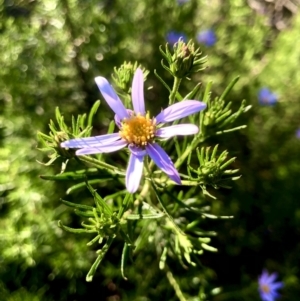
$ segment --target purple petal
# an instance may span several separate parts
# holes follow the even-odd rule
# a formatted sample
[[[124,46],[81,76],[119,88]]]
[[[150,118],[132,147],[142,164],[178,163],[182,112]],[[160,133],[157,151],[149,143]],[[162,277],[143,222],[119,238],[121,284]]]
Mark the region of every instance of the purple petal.
[[[132,153],[136,156],[141,157],[145,156],[147,154],[146,150],[143,149],[139,147],[133,145],[129,145],[128,147],[131,153]]]
[[[274,300],[274,301],[278,299],[281,295],[279,293],[275,292],[271,292],[271,297],[273,298],[272,301]]]
[[[209,30],[204,30],[198,33],[196,38],[198,42],[203,44],[209,47],[214,45],[215,44],[217,39],[215,33],[212,29],[207,29]]]
[[[283,287],[283,283],[281,282],[276,282],[272,284],[271,283],[271,288],[272,290],[276,290],[282,288]]]
[[[115,118],[115,122],[120,129],[121,127],[122,118],[121,120],[120,117],[117,115],[115,115],[114,120]],[[132,116],[134,113],[135,112],[129,109],[127,109],[127,111],[128,117]]]
[[[129,192],[132,193],[136,192],[139,186],[142,175],[143,169],[143,160],[144,156],[137,156],[132,153],[131,153],[126,173],[126,187]]]
[[[276,273],[272,273],[268,275],[267,280],[268,283],[272,283],[278,276],[278,274]]]
[[[136,114],[139,113],[142,115],[145,115],[144,93],[143,89],[144,85],[144,79],[142,70],[138,68],[135,72],[132,84],[132,97],[133,107]]]
[[[91,137],[81,138],[72,139],[61,143],[61,147],[72,148],[87,148],[91,147],[95,145],[99,145],[112,144],[110,143],[118,140],[121,139],[119,133],[112,133],[114,134],[109,134]]]
[[[264,269],[262,273],[259,277],[259,283],[261,284],[265,284],[267,282],[268,276],[268,272],[265,270]]]
[[[173,125],[168,127],[161,128],[157,130],[155,136],[162,138],[168,138],[173,137],[179,135],[184,135],[182,136],[188,135],[192,135],[198,133],[199,129],[196,125],[192,124],[181,124],[177,125]]]
[[[170,158],[166,153],[158,144],[154,143],[146,145],[146,150],[147,152],[151,158],[159,168],[165,172],[172,180],[178,184],[181,184],[181,180],[179,174]]]
[[[93,147],[82,148],[82,149],[76,151],[76,155],[84,155],[102,153],[108,153],[113,152],[119,150],[123,148],[127,145],[127,142],[124,140],[119,140],[112,143],[108,145],[101,145],[101,144],[93,146]]]
[[[265,87],[261,89],[260,89],[258,93],[258,99],[260,104],[265,105],[274,105],[278,100],[278,96],[276,94],[272,93],[272,91]]]
[[[123,119],[129,116],[126,109],[114,90],[107,80],[103,77],[97,77],[96,76],[95,81],[102,95],[110,107],[120,119]]]
[[[262,294],[262,297],[263,301],[274,301],[274,299],[271,294],[267,293],[263,293],[265,294]]]
[[[157,123],[164,123],[176,120],[190,115],[198,112],[205,109],[207,105],[203,102],[198,101],[194,100],[186,100],[178,103],[176,103],[170,106],[157,115],[156,118]]]
[[[262,273],[261,278],[266,279],[268,278],[269,274],[267,270],[265,268]]]

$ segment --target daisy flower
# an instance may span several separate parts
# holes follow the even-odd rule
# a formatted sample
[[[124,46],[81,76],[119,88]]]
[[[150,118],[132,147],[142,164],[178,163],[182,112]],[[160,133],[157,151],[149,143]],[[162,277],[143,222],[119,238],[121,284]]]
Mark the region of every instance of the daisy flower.
[[[198,33],[196,38],[198,42],[203,44],[209,47],[214,45],[215,44],[217,39],[215,33],[212,29],[207,29],[209,30],[204,30]]]
[[[262,300],[265,301],[274,301],[280,296],[277,290],[283,287],[283,283],[281,282],[274,282],[277,277],[277,273],[268,274],[268,273],[265,269],[258,280],[259,286],[259,292]]]
[[[300,139],[300,129],[299,127],[296,131],[296,138]]]
[[[150,118],[149,112],[145,111],[144,95],[143,91],[144,83],[143,73],[141,69],[137,69],[134,75],[132,86],[132,99],[134,111],[126,109],[114,90],[107,80],[103,77],[96,77],[95,81],[102,95],[115,114],[115,121],[119,129],[119,133],[114,133],[91,137],[74,139],[60,143],[63,148],[77,148],[76,155],[87,155],[101,153],[110,153],[121,149],[127,146],[130,152],[130,156],[126,173],[126,188],[131,193],[136,192],[139,186],[142,175],[144,156],[149,155],[156,165],[176,183],[181,184],[180,176],[169,156],[166,153],[156,142],[156,138],[168,139],[177,135],[189,135],[196,134],[199,130],[197,126],[193,124],[180,124],[160,127],[165,123],[180,119],[205,109],[207,104],[196,100],[185,100],[174,104],[163,110],[154,118]]]
[[[184,4],[190,1],[191,0],[177,0],[177,3],[180,5]]]
[[[263,88],[261,88],[258,93],[258,100],[261,105],[274,105],[278,100],[278,98],[276,94],[275,94],[269,89],[265,87]]]

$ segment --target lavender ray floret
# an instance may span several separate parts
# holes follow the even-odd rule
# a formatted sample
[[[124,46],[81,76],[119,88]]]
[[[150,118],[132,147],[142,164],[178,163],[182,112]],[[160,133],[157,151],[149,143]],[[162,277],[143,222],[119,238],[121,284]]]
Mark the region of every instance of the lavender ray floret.
[[[126,109],[114,90],[107,80],[103,77],[97,77],[96,76],[95,81],[102,95],[103,96],[107,103],[114,112],[117,115],[122,119],[128,117],[128,114]]]
[[[120,139],[120,137],[119,133],[114,133],[112,134],[102,135],[98,136],[81,138],[72,139],[67,141],[62,142],[61,145],[62,147],[73,148],[80,148],[91,147],[95,145],[102,145],[111,144],[111,143]]]
[[[109,145],[96,145],[92,147],[87,147],[76,151],[76,155],[85,155],[90,154],[105,153],[109,153],[114,152],[123,148],[127,145],[127,142],[124,140],[120,140],[114,142]]]
[[[179,135],[185,136],[186,135],[190,135],[198,133],[199,129],[196,125],[192,124],[181,124],[177,125],[173,125],[168,127],[161,128],[156,131],[156,136],[162,138],[170,138]]]
[[[135,73],[134,76],[132,84],[132,97],[133,107],[136,114],[140,113],[141,115],[145,115],[145,111],[144,94],[143,87],[144,89],[144,79],[142,70],[138,68]]]
[[[144,156],[135,156],[132,152],[129,159],[127,170],[126,173],[126,187],[129,192],[132,193],[136,192],[139,186],[142,175],[143,169],[143,160]]]
[[[180,119],[185,117],[203,110],[206,108],[206,103],[195,100],[186,100],[178,103],[176,103],[168,107],[156,116],[156,119],[157,123],[163,123],[170,122],[175,120]]]
[[[158,167],[162,170],[175,182],[180,185],[181,184],[181,180],[179,174],[170,158],[166,153],[158,144],[154,143],[153,143],[146,146],[146,150],[148,154]]]

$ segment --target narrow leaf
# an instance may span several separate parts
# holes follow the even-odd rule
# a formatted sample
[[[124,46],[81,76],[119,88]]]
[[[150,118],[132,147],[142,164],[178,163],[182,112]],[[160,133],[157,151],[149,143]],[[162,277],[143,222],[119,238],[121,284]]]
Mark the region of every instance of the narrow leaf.
[[[225,99],[228,94],[232,89],[239,79],[239,75],[238,77],[234,78],[231,82],[226,88],[220,97],[219,100],[221,100]]]
[[[127,262],[128,254],[128,245],[125,241],[124,246],[122,251],[121,264],[121,274],[124,280],[127,280],[127,278],[124,273],[125,263]]]
[[[86,187],[86,182],[82,182],[80,183],[79,183],[70,187],[66,192],[66,194],[70,195],[71,194]],[[110,178],[100,179],[89,180],[88,183],[92,185],[95,184],[100,183],[104,181],[106,181],[113,178],[111,178],[110,176]]]
[[[127,216],[126,217],[127,220],[138,220],[153,219],[157,219],[162,217],[166,214],[162,213],[158,213],[156,214],[131,214]]]
[[[91,246],[92,245],[96,242],[100,240],[101,240],[101,235],[100,234],[98,235],[92,239],[92,240],[87,243],[87,246]]]
[[[68,201],[64,200],[61,199],[62,202],[66,205],[70,207],[76,208],[79,209],[87,210],[91,210],[94,208],[91,206],[85,205],[73,203]]]
[[[192,99],[196,99],[197,100],[199,96],[199,94],[201,87],[202,83],[198,83],[191,92],[187,94],[184,98],[184,100]]]
[[[99,107],[101,102],[99,101],[101,100],[97,100],[92,107],[88,116],[88,121],[87,125],[90,126],[92,126],[93,118],[97,111]]]
[[[81,229],[81,228],[79,229],[67,227],[68,226],[63,225],[61,221],[58,221],[58,226],[64,230],[68,232],[79,234],[80,233],[97,233],[97,230],[93,230]]]
[[[165,87],[170,93],[171,91],[171,89],[165,82],[158,74],[156,70],[154,70],[154,73],[156,76]]]
[[[111,209],[103,199],[94,189],[89,183],[90,182],[86,181],[86,185],[89,190],[93,196],[95,201],[96,205],[98,205],[102,208],[103,208],[105,213],[111,216],[113,213],[112,209]]]
[[[99,249],[98,256],[93,264],[86,277],[86,281],[89,282],[91,282],[96,271],[98,267],[105,255],[112,243],[114,238],[110,237],[106,243],[100,251]]]
[[[155,193],[156,197],[160,204],[163,209],[163,210],[176,230],[177,231],[184,236],[185,236],[185,234],[176,224],[173,218],[169,213],[166,207],[163,203],[158,193],[157,192],[156,188],[153,182],[151,180],[151,185]]]
[[[247,127],[247,125],[241,125],[243,126],[239,126],[231,129],[225,130],[220,131],[216,132],[216,135],[219,135],[232,132],[235,131],[243,129]]]

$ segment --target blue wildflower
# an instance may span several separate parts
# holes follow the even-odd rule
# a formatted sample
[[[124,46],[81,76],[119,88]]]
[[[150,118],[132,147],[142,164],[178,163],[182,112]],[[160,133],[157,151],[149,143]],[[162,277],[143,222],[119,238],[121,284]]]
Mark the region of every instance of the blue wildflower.
[[[171,31],[167,34],[166,38],[167,42],[172,45],[173,45],[179,41],[180,38],[183,42],[187,42],[187,37],[184,33],[180,32]]]
[[[191,0],[177,0],[178,5],[181,5],[186,3],[190,1]]]
[[[77,148],[76,155],[85,155],[101,153],[110,153],[121,149],[127,146],[130,152],[130,156],[126,173],[126,187],[129,192],[134,193],[138,189],[140,182],[144,165],[143,161],[145,156],[149,155],[156,165],[172,179],[176,184],[181,184],[181,180],[179,174],[170,158],[167,154],[156,142],[156,138],[168,139],[177,135],[192,135],[197,133],[199,129],[195,124],[179,124],[162,127],[162,125],[185,117],[198,112],[206,108],[206,104],[196,100],[185,100],[174,104],[163,110],[154,118],[150,118],[149,113],[145,111],[144,94],[143,90],[144,84],[144,79],[142,70],[138,68],[134,75],[132,83],[132,99],[134,111],[126,109],[114,90],[109,83],[104,77],[96,77],[95,81],[101,93],[108,104],[115,114],[115,122],[119,128],[119,132],[92,137],[74,139],[60,143],[63,148]]]
[[[269,273],[265,270],[264,269],[261,275],[258,279],[259,287],[259,291],[262,301],[275,301],[281,295],[276,291],[284,286],[282,282],[274,282],[277,277],[277,273],[267,274]]]
[[[209,47],[214,45],[215,44],[217,39],[215,33],[212,29],[207,29],[209,30],[205,30],[198,33],[196,38],[198,42],[205,45]]]
[[[296,138],[300,139],[300,129],[299,127],[296,131]]]
[[[258,93],[258,100],[261,105],[273,105],[277,102],[278,98],[276,94],[272,93],[268,88],[264,87],[265,88],[260,89]]]

